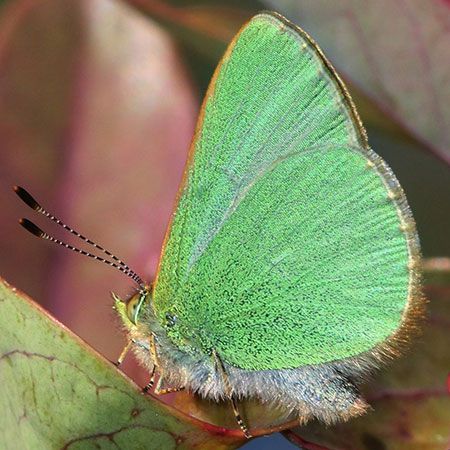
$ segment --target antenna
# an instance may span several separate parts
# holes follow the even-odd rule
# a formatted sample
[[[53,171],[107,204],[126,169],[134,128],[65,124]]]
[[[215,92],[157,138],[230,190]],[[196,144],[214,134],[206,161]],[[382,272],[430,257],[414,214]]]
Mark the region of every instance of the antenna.
[[[125,263],[110,252],[70,227],[55,216],[46,210],[23,188],[19,186],[14,186],[13,189],[20,198],[31,208],[37,212],[45,216],[85,242],[112,258],[114,262],[78,248],[64,242],[49,235],[28,219],[21,218],[19,223],[30,233],[40,238],[48,240],[71,250],[75,252],[86,256],[116,268],[128,276],[136,282],[141,288],[145,288],[145,284],[141,278]]]
[[[37,212],[45,216],[85,242],[91,245],[97,249],[101,251],[116,261],[116,262],[130,271],[132,271],[125,263],[110,252],[91,240],[87,238],[75,230],[68,226],[63,222],[59,219],[47,211],[32,197],[30,193],[23,188],[19,186],[14,186],[13,188],[16,193],[22,200],[26,204],[31,208]]]

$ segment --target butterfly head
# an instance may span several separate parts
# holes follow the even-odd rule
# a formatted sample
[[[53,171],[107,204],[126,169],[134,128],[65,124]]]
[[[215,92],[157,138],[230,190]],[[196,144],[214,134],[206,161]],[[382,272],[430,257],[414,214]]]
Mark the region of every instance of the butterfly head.
[[[126,312],[129,320],[135,325],[137,325],[139,318],[141,312],[145,303],[149,301],[150,293],[147,288],[139,291],[130,298],[126,303]]]
[[[134,294],[128,299],[124,301],[114,293],[111,293],[115,302],[114,308],[120,315],[125,325],[129,328],[136,327],[143,311],[144,311],[145,307],[151,300],[151,286],[145,286]]]

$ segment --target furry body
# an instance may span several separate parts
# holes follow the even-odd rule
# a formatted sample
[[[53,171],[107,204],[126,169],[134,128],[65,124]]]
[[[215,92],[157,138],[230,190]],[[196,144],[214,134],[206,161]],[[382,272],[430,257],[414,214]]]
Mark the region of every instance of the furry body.
[[[313,417],[328,423],[331,423],[361,414],[366,410],[367,405],[360,395],[354,380],[368,374],[377,363],[372,354],[350,360],[315,366],[307,366],[296,369],[251,371],[224,364],[232,390],[232,394],[235,398],[242,399],[253,397],[280,409],[287,417],[292,414],[304,423]],[[170,342],[164,329],[151,313],[151,308],[147,308],[140,325],[129,330],[129,335],[136,343],[133,348],[138,359],[151,372],[155,363],[166,386],[183,388],[204,398],[217,401],[226,400],[228,396],[222,375],[217,369],[212,355],[188,353],[181,351]],[[157,362],[153,360],[149,342],[148,329],[151,329],[155,339],[157,354]]]

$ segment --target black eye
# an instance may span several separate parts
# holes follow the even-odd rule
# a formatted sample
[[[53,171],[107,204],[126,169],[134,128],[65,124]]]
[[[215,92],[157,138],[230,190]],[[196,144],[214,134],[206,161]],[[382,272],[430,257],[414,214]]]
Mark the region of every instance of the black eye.
[[[165,315],[166,321],[167,321],[167,325],[168,327],[172,327],[176,324],[177,320],[177,317],[169,312],[168,311]]]

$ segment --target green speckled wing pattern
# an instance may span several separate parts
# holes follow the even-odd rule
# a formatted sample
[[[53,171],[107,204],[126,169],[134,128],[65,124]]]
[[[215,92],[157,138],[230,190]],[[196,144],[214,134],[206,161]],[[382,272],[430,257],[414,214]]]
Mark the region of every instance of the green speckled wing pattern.
[[[154,308],[163,324],[168,311],[177,316],[177,324],[168,331],[170,339],[180,347],[191,345],[206,351],[214,349],[227,364],[249,370],[283,369],[347,358],[368,350],[392,335],[399,326],[408,298],[408,247],[405,235],[401,230],[398,208],[388,197],[389,171],[384,178],[368,160],[377,157],[367,149],[364,134],[338,82],[309,39],[274,15],[263,13],[250,20],[229,47],[207,93],[179,201],[165,245],[154,292]]]

